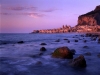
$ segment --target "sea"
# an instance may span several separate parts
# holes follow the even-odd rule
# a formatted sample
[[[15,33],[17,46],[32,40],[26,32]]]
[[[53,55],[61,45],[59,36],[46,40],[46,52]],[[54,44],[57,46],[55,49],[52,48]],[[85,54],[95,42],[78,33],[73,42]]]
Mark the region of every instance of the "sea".
[[[0,75],[100,75],[100,57],[96,56],[99,54],[100,54],[100,44],[98,44],[97,40],[91,40],[91,37],[83,37],[80,35],[85,35],[85,33],[62,33],[48,34],[32,33],[34,34],[22,33],[4,33],[0,34]],[[69,64],[72,59],[67,59],[53,58],[52,56],[52,52],[53,54],[54,50],[60,47],[64,47],[64,46],[68,47],[70,50],[73,49],[76,51],[76,52],[73,59],[79,56],[80,55],[84,55],[86,61],[87,67],[85,68],[76,68],[69,65]],[[46,51],[40,51],[41,46],[46,48]],[[46,43],[48,45],[39,45],[42,43]],[[70,43],[65,40],[63,39],[69,39],[70,41]],[[88,52],[92,53],[90,54],[92,55],[87,55]],[[55,41],[59,39],[61,41],[57,42]],[[23,41],[23,43],[18,43],[19,41]],[[89,46],[86,48],[84,48],[84,46]],[[78,42],[75,42],[75,40],[78,40]],[[84,42],[84,40],[87,40],[87,42]]]

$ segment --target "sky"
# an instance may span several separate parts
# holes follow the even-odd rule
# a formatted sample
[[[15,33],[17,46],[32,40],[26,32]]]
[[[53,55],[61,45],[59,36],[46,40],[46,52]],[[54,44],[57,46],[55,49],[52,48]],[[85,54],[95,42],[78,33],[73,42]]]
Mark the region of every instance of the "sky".
[[[90,11],[94,10],[97,5],[100,5],[100,0],[0,0],[0,33],[29,33],[33,31],[34,30],[48,29],[59,28],[63,26],[61,25],[68,25],[73,26],[77,25],[78,16],[86,13]]]

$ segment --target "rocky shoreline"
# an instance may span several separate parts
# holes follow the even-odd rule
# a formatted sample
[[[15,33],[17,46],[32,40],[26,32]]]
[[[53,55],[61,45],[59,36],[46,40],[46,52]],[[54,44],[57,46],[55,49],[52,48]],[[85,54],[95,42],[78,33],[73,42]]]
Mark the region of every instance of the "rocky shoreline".
[[[76,26],[72,27],[68,25],[64,25],[60,28],[52,29],[47,29],[39,30],[35,30],[31,33],[62,33],[75,32],[100,32],[100,5],[96,6],[96,8],[94,10],[87,13],[79,16],[78,18],[78,22]]]
[[[59,47],[54,50],[52,54],[51,52],[51,56],[52,58],[61,59],[70,59],[69,63],[68,64],[69,66],[77,68],[85,68],[89,65],[86,64],[88,63],[85,58],[84,56],[90,56],[93,54],[91,52],[87,52],[83,54],[81,54],[75,58],[73,57],[75,56],[77,51],[75,49],[71,49],[66,46],[61,46],[63,47]],[[79,39],[75,40],[73,41],[75,42],[79,42],[80,39],[82,38],[90,38],[92,42],[93,41],[96,41],[99,45],[100,43],[100,33],[85,33],[87,34],[76,35],[72,37],[80,38],[79,37],[81,38],[78,40]],[[38,55],[43,55],[45,50],[46,52],[47,50],[44,46],[40,48],[40,51],[44,52],[41,54]],[[89,46],[83,46],[84,50],[89,48]],[[46,43],[42,43],[39,45],[48,45]],[[97,57],[100,58],[100,53],[99,54],[98,52]],[[84,42],[85,43],[88,41],[84,39],[83,43]],[[67,39],[62,39],[65,40],[69,40]],[[41,63],[43,62],[38,62]]]

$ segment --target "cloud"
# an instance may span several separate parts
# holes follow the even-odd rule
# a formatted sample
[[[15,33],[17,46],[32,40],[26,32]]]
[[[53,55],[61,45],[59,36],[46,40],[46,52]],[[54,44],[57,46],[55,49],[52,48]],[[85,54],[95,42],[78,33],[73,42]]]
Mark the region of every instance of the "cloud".
[[[36,7],[32,7],[34,6],[28,7],[17,6],[14,6],[10,7],[3,7],[3,9],[16,11],[29,10],[36,10],[38,8]]]
[[[42,10],[42,12],[52,12],[57,10],[59,9],[49,9],[45,10]]]
[[[44,14],[36,13],[22,13],[20,14],[27,15],[34,18],[42,17],[46,16]]]
[[[0,13],[2,15],[13,15],[10,13]]]
[[[20,15],[29,16],[35,18],[44,17],[45,15],[46,14],[34,13],[0,13],[2,15]]]

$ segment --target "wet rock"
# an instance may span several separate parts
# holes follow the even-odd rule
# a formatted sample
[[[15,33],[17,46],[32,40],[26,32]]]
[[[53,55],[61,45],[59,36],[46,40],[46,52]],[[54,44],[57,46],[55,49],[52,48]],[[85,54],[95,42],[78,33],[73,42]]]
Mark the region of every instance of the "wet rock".
[[[80,37],[79,40],[82,40]]]
[[[18,41],[20,42],[16,42],[20,44],[24,43],[24,41]]]
[[[100,45],[100,39],[99,37],[98,42]]]
[[[36,64],[37,65],[41,65],[43,63],[41,61],[37,61]]]
[[[80,56],[74,59],[70,62],[70,65],[73,67],[79,67],[84,68],[88,65],[86,65],[86,61],[83,55],[80,55]]]
[[[87,46],[83,46],[83,48],[90,48]]]
[[[69,39],[65,39],[63,40],[67,40]]]
[[[76,52],[75,49],[71,49],[70,51],[71,51],[74,56]]]
[[[29,57],[33,58],[37,58],[39,56],[37,55],[29,55]]]
[[[86,36],[87,37],[91,37],[93,35],[91,33],[87,33]]]
[[[78,42],[78,40],[75,40],[75,42]]]
[[[84,37],[83,39],[85,39]]]
[[[59,39],[54,42],[60,42],[60,39]]]
[[[70,43],[69,39],[67,42]]]
[[[8,44],[5,42],[1,43],[4,44]]]
[[[73,54],[72,53],[68,47],[59,47],[61,48],[57,48],[52,54],[52,57],[57,58],[63,58],[72,59],[73,58]]]
[[[42,43],[39,45],[48,45],[46,43]]]
[[[95,40],[98,38],[94,37],[90,39],[93,41],[97,41]]]
[[[82,37],[84,37],[84,35],[79,35]]]
[[[100,53],[96,56],[100,58]]]
[[[84,40],[84,43],[88,42],[86,41],[88,40]]]
[[[39,56],[43,55],[43,53],[39,53]]]
[[[40,50],[41,51],[46,51],[46,48],[45,47],[41,47]]]
[[[92,53],[88,52],[86,53],[85,54],[85,55],[90,56],[92,55],[90,54]]]

